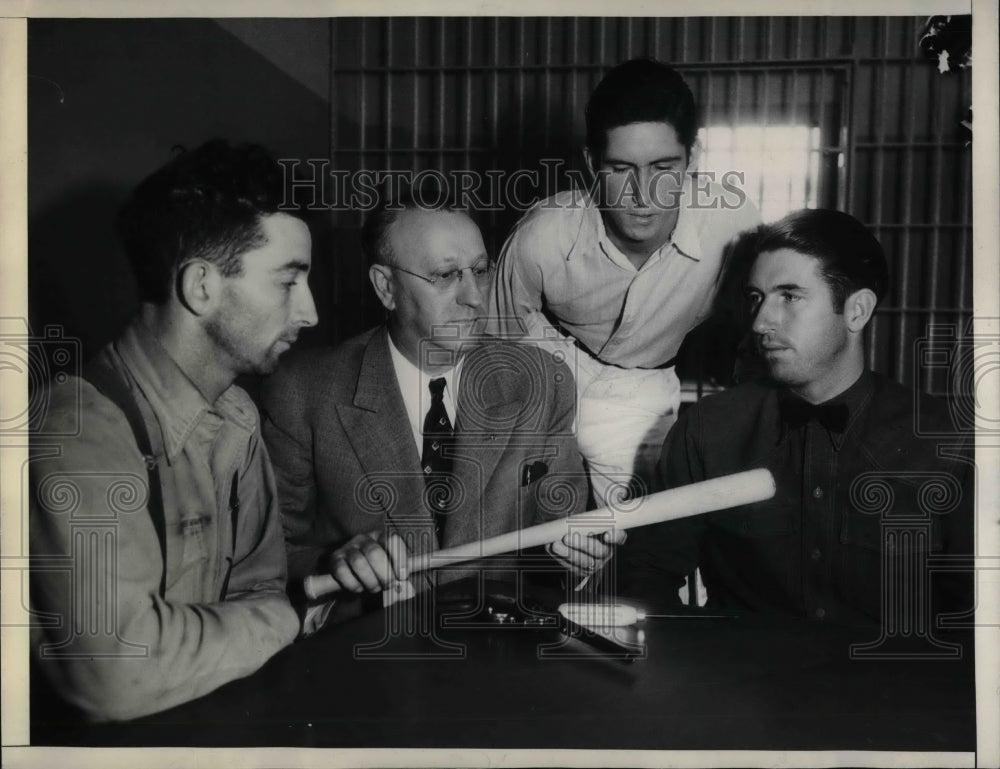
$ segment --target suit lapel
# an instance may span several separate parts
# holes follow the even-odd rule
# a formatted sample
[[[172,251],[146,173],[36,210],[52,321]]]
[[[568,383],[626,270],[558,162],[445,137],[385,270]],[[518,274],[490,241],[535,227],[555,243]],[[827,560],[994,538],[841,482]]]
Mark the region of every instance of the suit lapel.
[[[355,490],[360,509],[374,511],[380,507],[388,517],[395,519],[406,517],[427,517],[422,505],[424,484],[420,463],[388,348],[387,333],[384,329],[371,337],[364,354],[352,405],[338,405],[337,411],[345,432],[365,474],[365,486]]]
[[[489,376],[467,376],[489,353],[488,349],[480,348],[472,352],[464,365],[458,397],[454,452],[456,458],[454,468],[457,482],[464,491],[464,501],[457,514],[449,518],[444,537],[445,546],[477,540],[489,534],[488,521],[481,520],[489,506],[484,493],[490,485],[498,465],[508,448],[515,425],[524,406],[525,399],[518,382],[505,371]],[[511,478],[502,481],[516,484],[519,479]],[[514,499],[513,495],[504,498]]]

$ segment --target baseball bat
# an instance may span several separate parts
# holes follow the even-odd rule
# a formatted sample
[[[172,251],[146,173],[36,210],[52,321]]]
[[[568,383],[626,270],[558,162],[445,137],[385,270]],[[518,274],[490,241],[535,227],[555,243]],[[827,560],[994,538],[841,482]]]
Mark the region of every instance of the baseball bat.
[[[445,549],[412,555],[409,560],[409,573],[414,573],[556,542],[570,530],[585,536],[599,534],[612,529],[628,529],[707,513],[769,499],[774,496],[776,489],[772,474],[767,469],[761,468],[694,483],[627,501],[616,507],[608,507],[564,517],[515,531]],[[339,590],[340,586],[331,575],[311,575],[304,580],[304,592],[312,601]]]

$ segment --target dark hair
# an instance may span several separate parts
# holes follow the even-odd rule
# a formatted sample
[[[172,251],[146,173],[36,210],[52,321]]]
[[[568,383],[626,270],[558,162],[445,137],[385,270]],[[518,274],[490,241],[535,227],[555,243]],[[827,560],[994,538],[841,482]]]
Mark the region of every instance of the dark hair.
[[[427,183],[405,186],[394,195],[384,190],[380,193],[378,202],[366,218],[361,231],[361,246],[369,266],[377,264],[392,265],[394,260],[389,233],[390,228],[398,218],[401,213],[407,210],[422,210],[460,212],[468,215],[469,211],[458,204],[445,184],[435,177]]]
[[[836,210],[804,209],[789,214],[777,222],[762,225],[743,236],[749,266],[761,253],[788,249],[817,258],[821,265],[821,273],[831,290],[835,310],[842,313],[847,297],[861,289],[871,289],[879,303],[884,298],[888,285],[888,267],[882,247],[869,229],[852,216]]]
[[[650,58],[637,58],[622,63],[610,70],[600,82],[591,95],[586,108],[586,143],[591,152],[600,157],[606,147],[608,131],[613,128],[639,122],[668,122],[675,130],[679,140],[689,153],[697,135],[698,125],[697,111],[692,93],[681,75],[672,67]]]
[[[182,150],[166,165],[142,181],[119,212],[115,227],[136,276],[141,300],[163,305],[169,297],[171,284],[180,268],[191,259],[202,258],[217,264],[224,275],[238,275],[242,268],[241,256],[246,251],[264,244],[265,237],[260,227],[260,217],[278,212],[283,200],[284,184],[280,166],[264,148],[254,145],[232,146],[224,140],[212,140],[191,151]]]

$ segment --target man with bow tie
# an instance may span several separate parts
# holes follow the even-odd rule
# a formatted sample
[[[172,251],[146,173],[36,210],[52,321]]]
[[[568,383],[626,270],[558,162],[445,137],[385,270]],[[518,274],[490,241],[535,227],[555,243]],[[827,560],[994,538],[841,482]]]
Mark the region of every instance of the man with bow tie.
[[[362,232],[362,246],[369,263],[369,279],[387,314],[387,322],[329,351],[311,352],[288,362],[264,388],[264,435],[275,467],[289,552],[291,581],[315,574],[331,574],[345,594],[375,594],[406,579],[407,554],[467,543],[582,511],[587,497],[586,477],[573,432],[575,393],[571,371],[564,362],[530,344],[478,338],[478,325],[492,269],[479,228],[465,212],[446,207],[426,208],[417,194],[385,202],[368,216]],[[561,565],[586,574],[605,564],[614,547],[610,540],[553,542],[549,551]],[[457,573],[444,571],[442,579],[454,578]]]
[[[711,607],[783,613],[841,622],[885,618],[891,591],[903,590],[905,607],[892,603],[891,612],[923,620],[942,607],[967,608],[969,583],[953,574],[931,574],[933,561],[948,554],[971,555],[974,465],[968,460],[967,441],[953,428],[946,402],[916,393],[868,369],[864,333],[888,285],[888,267],[880,244],[864,226],[846,213],[804,209],[743,236],[737,248],[747,274],[744,294],[756,344],[766,368],[766,381],[747,383],[699,402],[681,416],[664,444],[658,470],[660,487],[670,488],[755,467],[767,467],[776,478],[777,494],[769,501],[637,531],[621,556],[621,590],[673,601],[685,575],[700,567]]]

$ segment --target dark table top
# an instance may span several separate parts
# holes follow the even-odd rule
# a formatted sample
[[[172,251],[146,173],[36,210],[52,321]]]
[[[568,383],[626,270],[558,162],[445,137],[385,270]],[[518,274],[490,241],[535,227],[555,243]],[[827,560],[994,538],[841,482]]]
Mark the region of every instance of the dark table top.
[[[634,629],[621,631],[618,639],[641,658],[627,662],[620,651],[601,650],[578,639],[569,640],[537,607],[557,605],[552,596],[513,603],[509,595],[477,595],[475,583],[464,582],[388,609],[333,625],[279,653],[256,674],[231,683],[194,702],[128,724],[70,729],[53,718],[33,717],[32,744],[245,746],[661,749],[880,750],[974,751],[976,736],[972,634],[944,637],[959,646],[958,658],[922,638],[883,640],[873,650],[896,653],[896,658],[862,657],[851,653],[852,644],[880,641],[878,627],[843,627],[821,622],[754,616],[709,616],[696,610],[674,610],[678,616],[651,616],[640,623],[644,642],[636,647]],[[494,615],[501,612],[540,624],[498,624]]]

